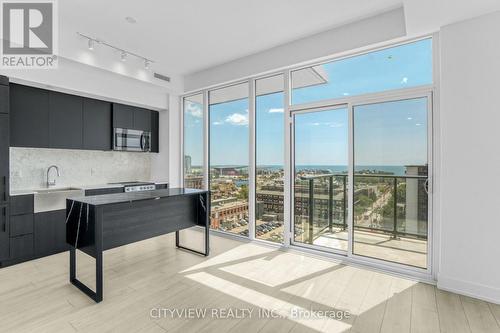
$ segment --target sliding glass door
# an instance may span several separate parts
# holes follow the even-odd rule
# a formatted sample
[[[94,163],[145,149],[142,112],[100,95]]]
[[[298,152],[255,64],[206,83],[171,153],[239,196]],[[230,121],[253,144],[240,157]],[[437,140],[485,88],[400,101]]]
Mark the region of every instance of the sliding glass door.
[[[428,179],[429,175],[428,148],[428,127],[429,97],[414,98],[353,106],[354,156],[353,254],[424,268],[427,268],[428,230]]]
[[[293,223],[292,233],[294,244],[346,253],[348,246],[347,200],[348,196],[348,112],[347,105],[329,108],[298,111],[293,113]]]

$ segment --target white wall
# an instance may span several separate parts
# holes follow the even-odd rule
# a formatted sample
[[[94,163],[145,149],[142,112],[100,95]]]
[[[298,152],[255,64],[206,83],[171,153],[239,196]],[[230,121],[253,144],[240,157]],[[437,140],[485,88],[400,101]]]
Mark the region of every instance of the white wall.
[[[170,187],[177,187],[181,186],[181,162],[180,158],[181,154],[181,131],[180,100],[179,96],[171,95],[169,97],[169,134],[169,181]]]
[[[191,91],[249,76],[298,64],[302,62],[328,56],[401,37],[406,34],[404,12],[402,7],[388,12],[345,25],[279,46],[202,71],[187,75],[184,79],[185,91]]]
[[[441,215],[438,219],[441,225],[440,268],[438,276],[438,287],[500,303],[500,218],[499,213],[500,201],[500,46],[498,35],[500,28],[500,11],[493,14],[443,27],[441,31],[441,108],[440,112],[441,136],[441,163],[440,192]]]

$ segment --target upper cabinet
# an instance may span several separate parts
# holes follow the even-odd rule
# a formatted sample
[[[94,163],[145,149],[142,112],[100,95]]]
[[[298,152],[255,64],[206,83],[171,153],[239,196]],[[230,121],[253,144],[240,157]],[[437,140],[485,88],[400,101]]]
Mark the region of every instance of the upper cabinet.
[[[0,76],[0,113],[9,113],[10,106],[9,105],[9,83],[8,78],[4,76]]]
[[[113,103],[113,128],[121,128],[132,129],[134,125],[134,107],[117,103]]]
[[[49,91],[27,86],[14,84],[10,84],[10,130],[11,146],[20,147],[34,147],[49,148]]]
[[[132,129],[146,131],[151,131],[151,111],[146,109],[122,104],[114,103],[113,106],[113,127],[118,128]]]
[[[83,97],[50,91],[49,94],[49,147],[54,148],[77,149],[81,149],[83,145]]]
[[[94,150],[112,150],[112,118],[111,103],[103,101],[86,98],[83,99],[83,149]]]
[[[112,150],[113,127],[148,131],[152,131],[151,136],[152,152],[158,152],[158,112],[132,106],[104,101],[16,84],[10,84],[10,132],[11,146],[18,147],[51,148],[101,150]],[[8,99],[1,99],[3,103],[9,103]],[[0,98],[2,93],[2,85],[0,81]]]

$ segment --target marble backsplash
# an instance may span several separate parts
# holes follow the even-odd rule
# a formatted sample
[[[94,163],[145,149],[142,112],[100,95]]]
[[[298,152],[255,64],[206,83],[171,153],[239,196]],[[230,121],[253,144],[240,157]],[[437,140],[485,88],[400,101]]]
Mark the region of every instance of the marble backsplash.
[[[46,186],[46,176],[47,168],[51,165],[58,165],[61,177],[57,177],[57,186],[106,184],[112,182],[143,180],[149,180],[151,173],[151,156],[147,153],[119,152],[55,149],[25,148],[10,148],[10,184],[11,190],[21,190],[38,188]],[[55,171],[51,171],[52,178]]]

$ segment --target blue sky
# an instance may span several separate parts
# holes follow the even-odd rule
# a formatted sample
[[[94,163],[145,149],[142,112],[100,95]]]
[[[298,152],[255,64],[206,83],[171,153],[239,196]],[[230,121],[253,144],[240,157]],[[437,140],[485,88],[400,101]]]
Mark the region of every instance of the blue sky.
[[[432,60],[431,39],[421,41],[350,58],[322,65],[328,76],[328,83],[292,90],[292,100],[294,104],[422,85],[432,83]],[[427,143],[426,124],[426,99],[412,100],[356,107],[355,112],[355,162],[359,165],[392,165],[421,164],[426,162],[426,147]],[[301,165],[347,165],[347,133],[348,127],[346,110],[338,110],[330,112],[316,112],[311,114],[296,116],[296,164]],[[210,106],[210,164],[215,165],[248,165],[248,98]],[[283,93],[276,93],[256,97],[256,155],[258,165],[282,165],[284,136],[283,125]],[[185,127],[185,153],[191,155],[193,165],[200,165],[202,161],[202,105],[190,103],[186,106]]]

